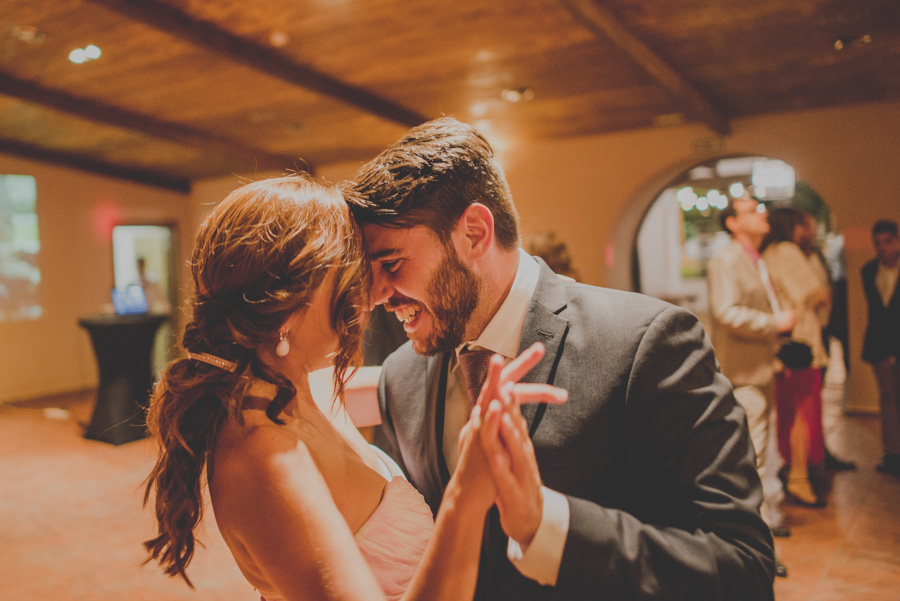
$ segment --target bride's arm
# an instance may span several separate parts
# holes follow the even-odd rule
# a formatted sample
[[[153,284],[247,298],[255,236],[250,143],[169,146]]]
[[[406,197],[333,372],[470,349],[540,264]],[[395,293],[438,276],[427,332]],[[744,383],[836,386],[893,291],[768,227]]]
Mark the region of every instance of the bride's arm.
[[[223,474],[224,465],[217,465],[217,479],[228,478],[238,492],[233,492],[225,503],[216,504],[217,517],[229,519],[229,528],[269,582],[288,600],[382,600],[384,596],[342,515],[333,501],[327,485],[305,445],[263,432],[250,438],[238,468]],[[484,520],[496,497],[496,490],[484,450],[484,437],[499,436],[496,427],[492,433],[483,434],[478,410],[460,435],[460,460],[445,492],[432,537],[409,588],[403,598],[407,601],[458,601],[472,598],[476,582]],[[504,369],[496,360],[492,365],[478,406],[487,406],[541,359],[542,352],[527,351]],[[517,401],[547,400],[549,386],[536,393],[531,385],[518,385]],[[506,402],[507,411],[518,415],[518,405]]]
[[[217,495],[215,508],[217,519],[240,545],[235,554],[246,553],[268,582],[287,600],[383,601],[384,596],[309,451],[303,443],[262,430],[248,437],[239,461],[216,465],[216,478],[219,483],[226,481],[231,493]]]
[[[288,444],[277,436],[255,434],[248,438],[240,462],[216,465],[216,479],[220,484],[227,478],[228,495],[219,489],[215,509],[220,525],[226,525],[230,539],[238,541],[240,548],[234,554],[247,554],[280,596],[289,601],[383,601],[385,597],[307,448],[301,443]],[[481,537],[485,516],[495,497],[493,482],[476,433],[468,433],[458,468],[447,487],[432,537],[411,584],[403,598],[412,601],[458,601],[472,598],[476,581]]]
[[[487,512],[494,503],[496,492],[482,446],[479,441],[477,429],[467,425],[460,434],[460,453],[457,467],[445,490],[435,523],[435,529],[426,552],[404,597],[404,601],[430,601],[434,600],[457,601],[472,599],[476,584],[482,537]]]

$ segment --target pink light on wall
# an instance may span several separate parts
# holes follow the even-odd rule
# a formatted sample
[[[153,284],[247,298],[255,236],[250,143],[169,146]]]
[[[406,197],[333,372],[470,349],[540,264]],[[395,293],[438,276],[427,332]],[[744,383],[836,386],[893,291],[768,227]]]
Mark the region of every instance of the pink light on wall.
[[[109,200],[105,200],[98,203],[94,209],[92,217],[92,226],[96,234],[103,240],[112,240],[112,229],[122,221],[122,213],[120,207],[113,201]]]

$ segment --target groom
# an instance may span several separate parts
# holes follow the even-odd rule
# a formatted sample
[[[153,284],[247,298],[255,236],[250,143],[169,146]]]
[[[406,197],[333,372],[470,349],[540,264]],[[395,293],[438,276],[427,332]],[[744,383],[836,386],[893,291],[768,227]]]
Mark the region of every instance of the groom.
[[[569,390],[568,404],[523,406],[540,473],[518,473],[498,489],[497,507],[488,521],[475,598],[484,600],[579,599],[773,599],[773,550],[769,531],[758,512],[762,496],[744,413],[736,403],[698,320],[689,312],[645,296],[579,284],[556,276],[544,263],[520,250],[518,218],[504,174],[486,140],[471,127],[447,117],[418,126],[362,168],[350,206],[361,225],[373,268],[373,299],[401,320],[410,341],[386,359],[378,392],[384,424],[376,443],[392,454],[435,511],[456,460],[457,435],[469,412],[469,352],[487,350],[511,358],[538,340],[547,348],[544,359],[523,381],[549,383]]]

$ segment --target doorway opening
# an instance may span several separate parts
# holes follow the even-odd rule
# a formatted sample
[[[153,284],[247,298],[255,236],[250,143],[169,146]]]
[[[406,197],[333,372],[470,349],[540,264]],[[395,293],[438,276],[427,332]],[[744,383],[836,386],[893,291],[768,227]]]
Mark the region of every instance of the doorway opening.
[[[173,227],[165,225],[118,225],[113,230],[113,251],[114,285],[119,290],[125,290],[133,286],[139,286],[143,291],[146,298],[148,312],[170,315],[175,302],[174,269],[172,245],[173,245]],[[172,339],[172,325],[170,317],[158,330],[152,355],[152,366],[155,371],[169,361]]]
[[[693,166],[674,179],[659,193],[646,212],[635,236],[632,275],[633,290],[663,299],[688,309],[697,315],[706,328],[710,329],[706,276],[709,259],[727,245],[730,238],[719,222],[719,213],[746,190],[771,207],[792,206],[812,215],[818,225],[817,245],[824,256],[834,292],[834,315],[830,328],[846,349],[846,274],[843,250],[843,237],[837,229],[827,204],[809,184],[795,178],[794,168],[782,161],[762,156],[745,155],[715,159]]]

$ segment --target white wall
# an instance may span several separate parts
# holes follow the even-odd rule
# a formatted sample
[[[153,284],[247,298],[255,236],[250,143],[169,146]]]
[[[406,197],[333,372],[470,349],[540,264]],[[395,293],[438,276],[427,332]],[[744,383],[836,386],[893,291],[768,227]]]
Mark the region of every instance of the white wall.
[[[77,318],[109,309],[110,293],[114,281],[111,236],[112,226],[122,224],[164,224],[173,226],[178,234],[184,229],[190,205],[186,194],[175,192],[0,154],[0,172],[35,176],[37,188],[37,212],[41,246],[38,259],[41,272],[40,299],[43,309],[43,316],[34,321],[0,322],[0,402],[40,396],[96,386],[97,368],[87,332],[77,325]]]

